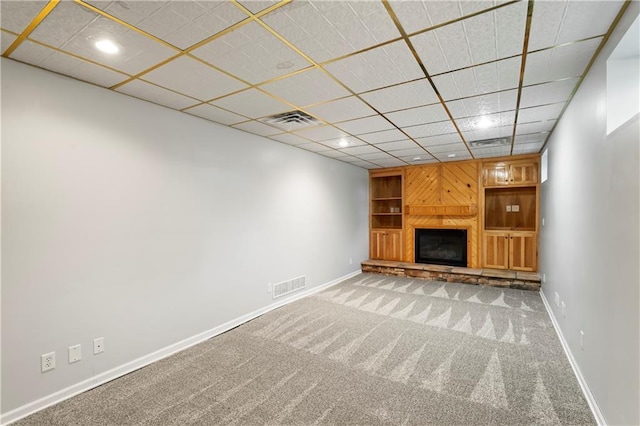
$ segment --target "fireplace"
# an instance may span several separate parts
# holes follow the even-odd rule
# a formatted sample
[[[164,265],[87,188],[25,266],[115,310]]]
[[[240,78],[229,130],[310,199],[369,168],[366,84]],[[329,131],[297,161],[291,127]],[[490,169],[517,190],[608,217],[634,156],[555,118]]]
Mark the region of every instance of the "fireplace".
[[[415,228],[415,263],[439,264],[443,265],[467,267],[467,229],[425,229]]]

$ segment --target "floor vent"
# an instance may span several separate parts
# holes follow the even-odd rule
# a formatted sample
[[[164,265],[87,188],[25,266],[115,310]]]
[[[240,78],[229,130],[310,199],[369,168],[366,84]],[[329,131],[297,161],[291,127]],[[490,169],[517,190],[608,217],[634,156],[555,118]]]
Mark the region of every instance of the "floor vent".
[[[469,142],[470,146],[477,148],[497,146],[510,145],[511,143],[511,137],[500,137],[502,138],[497,138],[481,140],[473,141]]]
[[[275,299],[293,292],[299,289],[306,287],[305,277],[301,276],[290,280],[277,283],[273,285],[273,298]]]
[[[321,124],[318,120],[308,114],[298,110],[297,110],[287,112],[274,115],[258,120],[264,123],[272,125],[288,131],[314,126]]]

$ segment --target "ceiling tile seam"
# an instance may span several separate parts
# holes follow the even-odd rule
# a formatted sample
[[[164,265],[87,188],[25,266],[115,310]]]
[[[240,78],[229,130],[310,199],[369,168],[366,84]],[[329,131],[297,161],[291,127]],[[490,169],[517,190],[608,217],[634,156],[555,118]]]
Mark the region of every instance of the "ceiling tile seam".
[[[528,51],[528,54],[537,53],[558,48],[565,47],[576,44],[588,41],[597,39],[605,36],[606,34],[601,34],[593,36],[575,40],[559,44],[538,49]]]
[[[16,40],[2,53],[2,56],[8,58],[22,43],[37,27],[49,14],[52,10],[56,7],[60,0],[50,0],[43,8],[33,19],[27,26],[20,34]]]
[[[420,77],[413,79],[409,80],[384,86],[378,88],[366,90],[361,92],[358,92],[359,95],[369,94],[370,93],[400,86],[406,84],[413,83],[421,81],[426,80],[428,81],[426,77]]]
[[[633,0],[625,0],[622,6],[597,48],[582,75],[577,82],[564,107],[561,111],[556,120],[556,122],[550,131],[543,145],[539,151],[539,153],[544,152],[550,138],[576,93],[579,89],[586,76],[613,32],[618,23]]]
[[[18,37],[21,34],[17,33],[16,33],[7,29],[0,27],[0,32],[5,32],[10,34],[11,35]]]
[[[125,76],[130,77],[131,75],[126,72],[98,62],[64,50],[50,45],[46,43],[27,37],[26,40],[33,43],[49,49],[61,54],[70,56],[81,61],[92,64],[117,73],[122,74]]]
[[[528,0],[527,9],[527,17],[525,26],[520,73],[519,80],[516,102],[516,106],[511,143],[510,155],[513,155],[513,151],[515,142],[515,138],[517,130],[519,111],[525,74],[529,40],[531,28],[534,6],[534,0]]]
[[[118,83],[110,87],[111,90],[115,90],[137,79],[150,72],[163,66],[184,55],[184,53],[178,53],[156,64],[151,67],[144,70],[134,75],[129,78]]]
[[[455,128],[470,154],[472,158],[475,158],[466,140],[457,125],[443,98],[426,69],[412,43],[408,37],[396,14],[387,0],[381,0],[388,13],[402,36],[409,49],[431,85],[436,95],[437,96]]]
[[[174,93],[191,99],[195,101],[196,102],[202,102],[202,100],[186,94],[167,87],[161,85],[148,80],[146,80],[142,78],[138,79],[138,80],[143,82],[154,86]]]
[[[238,7],[242,10],[269,32],[287,46],[310,63],[315,67],[323,72],[346,90],[351,93],[370,107],[383,118],[389,122],[393,126],[402,132],[402,130],[367,102],[361,98],[352,90],[316,62],[263,21],[259,19],[243,6],[238,3],[237,0],[230,0]],[[300,108],[295,108],[300,110],[325,123],[351,136],[355,137],[355,135],[351,135],[350,133],[338,128],[332,124],[325,121],[313,114]],[[418,146],[425,150],[425,152],[431,155],[427,150],[416,142],[409,135],[405,135]],[[281,100],[257,86],[256,89],[279,100]],[[386,152],[381,149],[364,141],[362,141],[366,144],[374,147],[382,152]],[[287,101],[286,103],[290,105],[294,105]],[[404,161],[396,157],[399,161]]]

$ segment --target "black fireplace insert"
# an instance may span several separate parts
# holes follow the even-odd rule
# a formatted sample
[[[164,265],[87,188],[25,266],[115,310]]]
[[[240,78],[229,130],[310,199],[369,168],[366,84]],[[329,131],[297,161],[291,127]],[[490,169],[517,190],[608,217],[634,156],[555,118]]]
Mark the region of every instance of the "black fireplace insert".
[[[467,265],[467,230],[463,229],[429,229],[415,228],[415,263],[435,264],[466,267]]]

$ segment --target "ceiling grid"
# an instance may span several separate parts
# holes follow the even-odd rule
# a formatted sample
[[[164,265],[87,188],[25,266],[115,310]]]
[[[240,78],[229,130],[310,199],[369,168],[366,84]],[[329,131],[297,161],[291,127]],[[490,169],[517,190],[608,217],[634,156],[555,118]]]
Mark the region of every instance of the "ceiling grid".
[[[484,2],[411,0],[258,0],[190,0],[168,1],[55,0],[45,1],[14,0],[1,2],[0,27],[3,57],[17,60],[160,105],[365,168],[374,168],[541,152],[572,97],[631,0],[577,2],[569,0],[489,0]],[[266,121],[271,115],[297,110],[316,120],[309,127],[288,128]],[[96,51],[95,42],[109,38],[119,51],[112,55]],[[511,143],[480,148],[473,142],[506,138]]]

